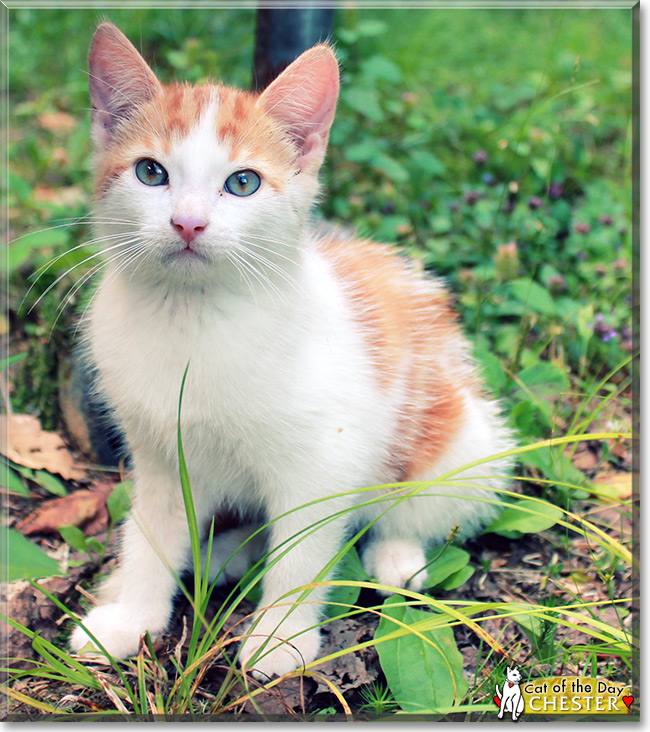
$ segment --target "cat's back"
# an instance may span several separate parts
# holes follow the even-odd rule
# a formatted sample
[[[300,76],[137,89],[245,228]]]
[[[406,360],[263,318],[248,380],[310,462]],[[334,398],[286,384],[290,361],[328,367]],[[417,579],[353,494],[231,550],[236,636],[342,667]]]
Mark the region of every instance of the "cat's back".
[[[368,240],[357,239],[343,231],[334,228],[314,237],[314,250],[326,264],[341,288],[355,319],[363,334],[368,348],[372,353],[381,378],[389,382],[397,365],[407,357],[416,366],[417,359],[435,363],[444,371],[457,369],[459,365],[467,363],[466,347],[452,307],[450,295],[441,281],[427,275],[415,261],[398,253],[395,247]],[[471,369],[466,365],[465,376],[470,377]]]

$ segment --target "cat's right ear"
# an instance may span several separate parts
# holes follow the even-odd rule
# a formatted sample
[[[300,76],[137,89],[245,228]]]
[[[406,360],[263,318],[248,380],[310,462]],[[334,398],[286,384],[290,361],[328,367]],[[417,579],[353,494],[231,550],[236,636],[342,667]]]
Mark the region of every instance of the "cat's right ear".
[[[103,22],[98,27],[93,37],[89,52],[89,84],[92,107],[91,128],[93,140],[97,146],[102,147],[111,142],[115,128],[121,120],[130,115],[134,108],[151,99],[161,90],[161,84],[139,53],[122,32],[111,23]]]

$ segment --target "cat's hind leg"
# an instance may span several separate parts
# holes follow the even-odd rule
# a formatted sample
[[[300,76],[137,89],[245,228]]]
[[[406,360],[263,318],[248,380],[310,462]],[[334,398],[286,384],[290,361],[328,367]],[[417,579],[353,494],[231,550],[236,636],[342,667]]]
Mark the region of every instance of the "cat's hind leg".
[[[414,591],[421,589],[426,576],[424,546],[415,538],[395,537],[391,538],[374,538],[363,553],[363,563],[365,571],[381,585],[398,588],[404,588]],[[379,589],[380,593],[386,595],[392,594],[389,589]]]

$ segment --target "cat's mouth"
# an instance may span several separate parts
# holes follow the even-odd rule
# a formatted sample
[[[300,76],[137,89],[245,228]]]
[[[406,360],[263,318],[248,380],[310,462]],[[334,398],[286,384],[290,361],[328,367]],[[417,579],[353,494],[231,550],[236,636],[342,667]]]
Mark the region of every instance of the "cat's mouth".
[[[168,253],[166,257],[167,261],[172,262],[182,261],[187,262],[208,262],[209,258],[204,252],[200,251],[197,247],[187,243],[184,247],[179,247],[173,251]]]

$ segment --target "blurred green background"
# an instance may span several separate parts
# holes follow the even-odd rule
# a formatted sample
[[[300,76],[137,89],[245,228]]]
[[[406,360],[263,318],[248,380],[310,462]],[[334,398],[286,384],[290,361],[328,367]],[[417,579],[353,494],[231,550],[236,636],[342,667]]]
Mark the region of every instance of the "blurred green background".
[[[395,243],[447,280],[489,386],[505,399],[516,428],[526,440],[545,436],[566,420],[582,394],[601,377],[616,371],[603,388],[619,395],[628,383],[631,351],[632,10],[458,9],[376,10],[339,7],[332,39],[342,66],[342,92],[323,176],[324,194],[319,214],[376,239]],[[29,351],[13,381],[14,409],[37,412],[47,426],[57,424],[56,388],[59,359],[69,349],[73,327],[92,286],[91,278],[76,288],[93,265],[91,246],[69,251],[92,236],[86,226],[61,225],[88,213],[93,185],[85,56],[97,20],[113,20],[132,40],[164,81],[214,79],[248,88],[251,83],[255,25],[255,10],[72,10],[17,9],[10,11],[10,81],[9,314],[13,349]],[[34,273],[63,253],[35,282]]]

